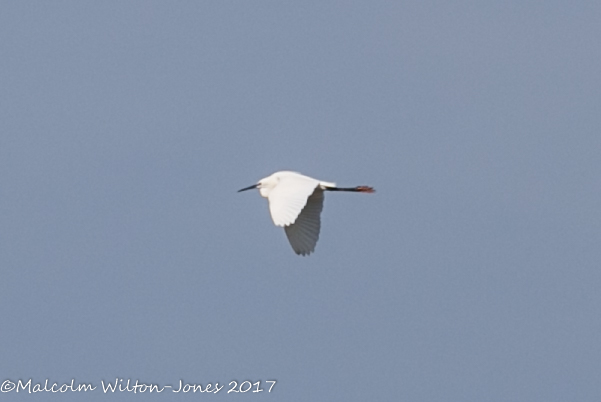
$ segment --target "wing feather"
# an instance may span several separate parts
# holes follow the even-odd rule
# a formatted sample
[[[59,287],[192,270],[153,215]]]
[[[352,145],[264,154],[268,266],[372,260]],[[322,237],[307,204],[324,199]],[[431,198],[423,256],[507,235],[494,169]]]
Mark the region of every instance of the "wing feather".
[[[275,225],[282,227],[293,224],[307,203],[308,199],[317,187],[320,181],[301,175],[298,176],[283,178],[268,195],[270,213]]]
[[[319,238],[320,226],[320,215],[323,209],[324,191],[320,188],[316,188],[308,199],[306,204],[294,223],[285,227],[285,232],[292,247],[296,254],[307,255],[314,251],[317,242]]]

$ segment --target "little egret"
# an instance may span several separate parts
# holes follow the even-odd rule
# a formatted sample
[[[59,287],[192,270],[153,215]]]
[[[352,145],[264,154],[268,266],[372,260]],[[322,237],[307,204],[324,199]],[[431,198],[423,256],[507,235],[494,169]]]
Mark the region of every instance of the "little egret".
[[[257,184],[242,189],[237,192],[258,188],[261,196],[268,199],[271,216],[275,225],[284,228],[289,241],[296,254],[305,256],[313,252],[319,237],[320,227],[320,215],[323,207],[324,191],[344,191],[368,193],[373,193],[375,189],[365,186],[360,186],[349,188],[340,188],[334,183],[320,181],[291,171],[280,171],[260,180]]]

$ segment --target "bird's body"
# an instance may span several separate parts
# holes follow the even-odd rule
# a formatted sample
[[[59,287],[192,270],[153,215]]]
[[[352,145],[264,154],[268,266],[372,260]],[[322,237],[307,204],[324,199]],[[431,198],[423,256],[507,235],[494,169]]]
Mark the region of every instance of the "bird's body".
[[[362,186],[351,188],[338,188],[335,183],[320,181],[292,171],[279,171],[261,180],[256,184],[238,191],[243,191],[258,188],[261,196],[268,199],[270,212],[273,221],[276,226],[284,227],[288,239],[295,252],[300,255],[307,255],[313,252],[319,237],[320,227],[320,215],[323,207],[324,191],[347,191],[371,193],[375,191],[370,187]]]

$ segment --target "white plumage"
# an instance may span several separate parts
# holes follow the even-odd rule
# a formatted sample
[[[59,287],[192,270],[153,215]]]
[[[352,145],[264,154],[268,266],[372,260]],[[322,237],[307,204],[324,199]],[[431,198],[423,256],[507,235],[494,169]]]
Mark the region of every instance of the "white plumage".
[[[276,226],[284,227],[288,239],[294,251],[300,255],[307,255],[314,251],[320,233],[320,215],[323,208],[324,191],[350,191],[371,193],[375,191],[370,187],[362,186],[351,188],[337,188],[335,183],[321,181],[290,171],[279,171],[261,180],[256,184],[239,190],[239,192],[255,188],[259,189],[261,196],[268,198],[270,213],[273,221]]]
[[[306,255],[314,251],[317,242],[319,238],[320,226],[321,228],[320,215],[323,207],[324,191],[317,187],[308,198],[306,204],[299,215],[297,216],[296,221],[289,225],[284,227],[288,239],[293,249],[297,254]]]

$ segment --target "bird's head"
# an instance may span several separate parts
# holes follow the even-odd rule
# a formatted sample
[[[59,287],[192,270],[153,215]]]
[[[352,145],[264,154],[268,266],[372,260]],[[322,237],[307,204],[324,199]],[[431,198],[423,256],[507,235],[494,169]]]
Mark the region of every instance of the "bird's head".
[[[280,179],[273,175],[266,178],[262,179],[258,182],[257,187],[259,190],[261,196],[265,198],[266,198],[270,195],[269,194],[275,187],[278,183]]]
[[[265,198],[267,198],[272,189],[276,186],[279,181],[279,177],[272,175],[261,180],[260,179],[258,183],[240,190],[238,192],[244,191],[256,188],[259,189],[260,195]]]

